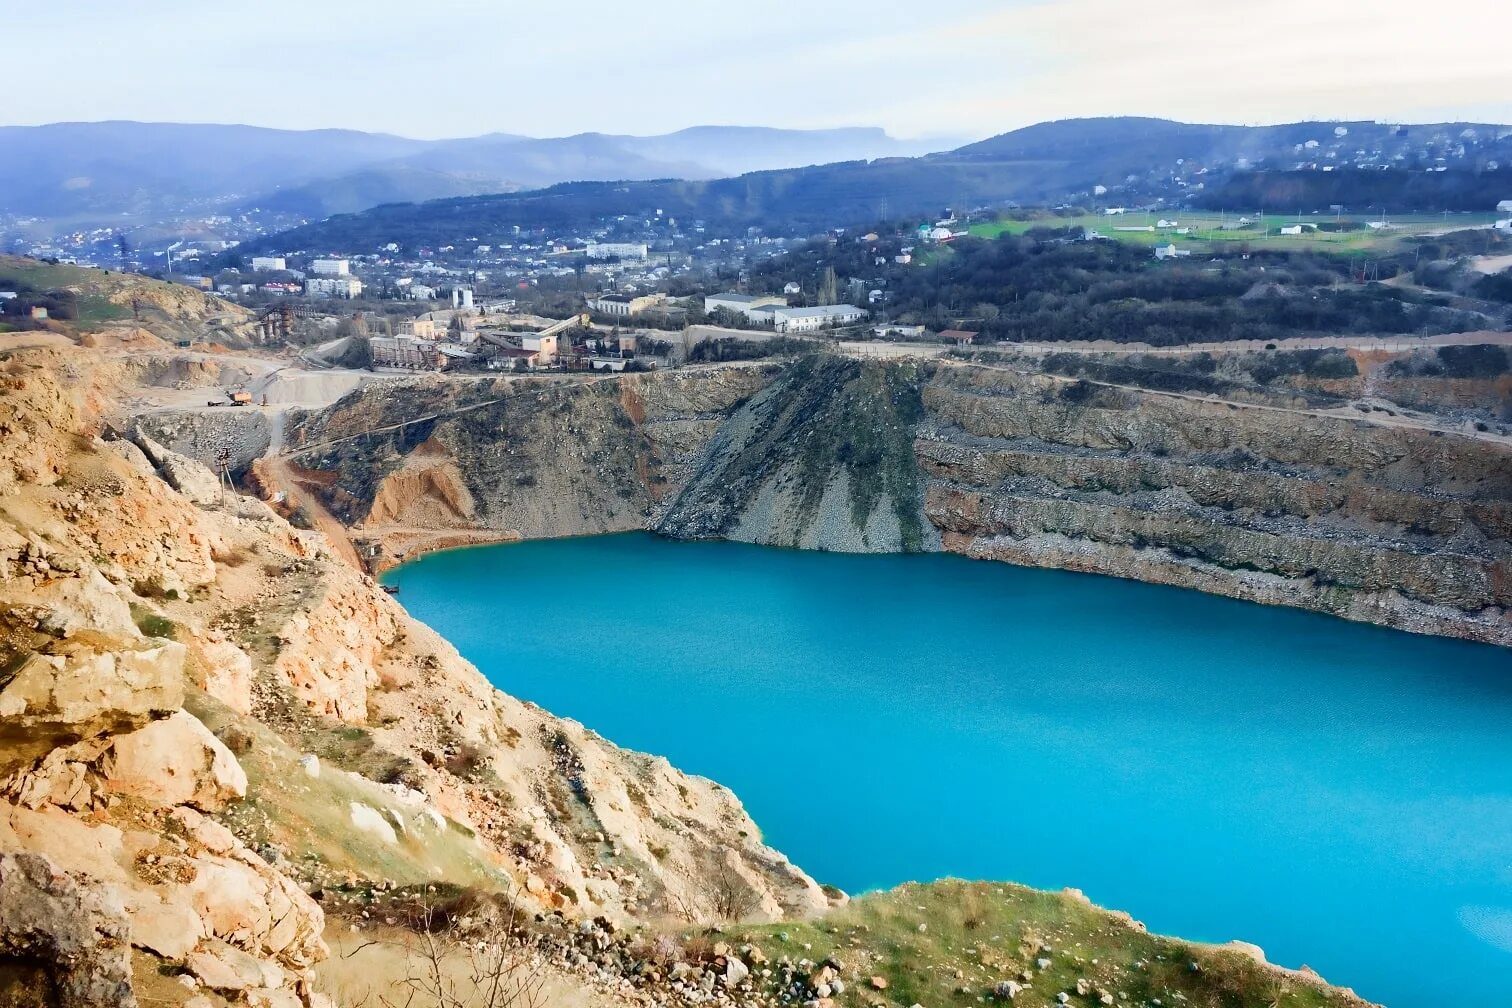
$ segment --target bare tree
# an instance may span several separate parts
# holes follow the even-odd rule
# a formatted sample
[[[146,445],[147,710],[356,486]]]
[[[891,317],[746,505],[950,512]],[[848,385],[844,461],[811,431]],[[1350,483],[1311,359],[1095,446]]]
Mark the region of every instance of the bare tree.
[[[342,955],[349,959],[372,945],[391,950],[403,964],[402,975],[386,982],[380,990],[369,989],[345,1002],[353,1008],[367,1006],[370,999],[379,1008],[544,1008],[545,959],[538,942],[522,927],[523,917],[512,900],[503,921],[490,921],[486,928],[472,927],[467,919],[445,912],[427,899],[414,923],[414,939],[373,939]]]
[[[758,895],[729,860],[722,860],[716,867],[710,879],[712,904],[715,916],[722,922],[738,922],[754,914],[760,905]]]

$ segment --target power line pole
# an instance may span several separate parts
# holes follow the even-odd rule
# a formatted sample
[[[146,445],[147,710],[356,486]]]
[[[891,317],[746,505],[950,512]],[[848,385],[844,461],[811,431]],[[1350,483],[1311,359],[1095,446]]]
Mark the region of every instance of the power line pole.
[[[215,459],[217,466],[217,471],[222,490],[221,497],[221,505],[223,509],[227,504],[227,493],[231,487],[231,479],[229,469],[231,454],[229,447],[223,446],[217,449]]]

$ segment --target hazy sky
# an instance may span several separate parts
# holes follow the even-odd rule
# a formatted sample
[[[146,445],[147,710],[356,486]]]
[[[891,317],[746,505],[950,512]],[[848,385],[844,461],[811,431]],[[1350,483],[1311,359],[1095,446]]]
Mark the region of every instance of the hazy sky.
[[[1049,118],[1138,113],[1193,121],[1258,123],[1310,118],[1512,121],[1512,0],[856,0],[495,0],[278,0],[233,4],[202,0],[57,0],[5,6],[6,53],[7,104],[0,107],[0,123],[108,119],[234,122],[293,128],[338,126],[434,138],[500,131],[545,136],[587,131],[653,133],[704,123],[801,127],[879,125],[898,135],[984,136]]]

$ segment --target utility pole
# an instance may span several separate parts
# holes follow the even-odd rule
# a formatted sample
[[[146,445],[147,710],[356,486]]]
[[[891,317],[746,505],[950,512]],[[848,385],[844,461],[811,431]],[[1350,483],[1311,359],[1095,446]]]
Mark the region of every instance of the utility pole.
[[[215,458],[219,480],[222,486],[221,503],[223,509],[227,504],[227,493],[231,487],[231,480],[229,469],[231,454],[229,447],[222,446],[217,449]]]

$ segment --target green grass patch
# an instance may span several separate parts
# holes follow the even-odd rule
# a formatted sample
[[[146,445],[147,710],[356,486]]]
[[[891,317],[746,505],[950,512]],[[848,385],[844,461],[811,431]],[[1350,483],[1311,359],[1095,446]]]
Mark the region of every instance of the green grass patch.
[[[1319,214],[1186,212],[1173,210],[1165,213],[1093,214],[1062,217],[1050,216],[1027,219],[1004,219],[971,225],[967,230],[973,236],[990,239],[1005,234],[1021,235],[1034,228],[1087,228],[1111,239],[1130,244],[1152,247],[1173,242],[1180,248],[1190,248],[1195,254],[1233,251],[1248,243],[1257,250],[1333,252],[1338,253],[1391,251],[1407,239],[1445,231],[1489,224],[1496,215],[1476,214],[1389,216],[1390,229],[1370,229],[1364,224],[1376,218],[1365,215],[1329,215]],[[1162,219],[1173,220],[1191,232],[1181,236],[1174,227],[1121,232],[1117,228],[1152,228]],[[1319,230],[1305,230],[1299,235],[1279,235],[1280,227],[1299,223],[1318,226]],[[1244,229],[1224,229],[1223,224],[1235,225],[1241,216],[1248,216],[1255,223]],[[1339,225],[1343,230],[1324,230]]]
[[[70,320],[86,326],[129,318],[132,310],[116,304],[93,289],[109,282],[107,274],[101,270],[6,256],[0,264],[0,289],[42,292],[61,290],[77,290],[76,319]]]
[[[847,987],[836,1002],[853,1008],[885,1004],[972,1007],[985,1003],[1008,1003],[993,994],[1000,982],[1027,984],[1014,1003],[1052,1006],[1063,991],[1074,1005],[1098,1005],[1107,994],[1115,1005],[1187,1005],[1220,1008],[1313,1008],[1361,1004],[1338,991],[1281,974],[1232,949],[1194,944],[1150,934],[1126,916],[1096,908],[1074,894],[1045,892],[1011,884],[946,880],[862,896],[818,921],[729,928],[725,941],[758,945],[771,959],[839,960]],[[871,977],[881,978],[886,987],[873,987]]]
[[[131,610],[134,621],[139,631],[146,636],[171,640],[176,639],[177,626],[173,621],[162,615],[139,606],[132,606]]]

